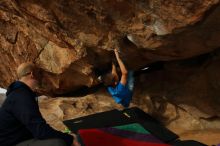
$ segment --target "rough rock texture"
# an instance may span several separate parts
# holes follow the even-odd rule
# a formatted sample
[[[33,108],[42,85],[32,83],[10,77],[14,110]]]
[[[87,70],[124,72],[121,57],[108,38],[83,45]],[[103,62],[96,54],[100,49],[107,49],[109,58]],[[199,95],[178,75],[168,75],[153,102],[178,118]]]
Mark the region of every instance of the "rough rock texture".
[[[132,0],[99,0],[95,1],[89,0],[15,0],[1,0],[0,5],[0,49],[1,53],[0,66],[2,76],[0,86],[5,87],[16,78],[15,71],[19,63],[26,61],[34,61],[43,68],[45,76],[45,81],[42,86],[50,93],[59,94],[78,89],[83,86],[91,86],[96,84],[96,70],[106,70],[112,59],[112,50],[114,39],[118,41],[121,48],[123,58],[129,68],[136,69],[143,67],[152,62],[160,60],[170,60],[187,58],[208,52],[220,46],[220,27],[220,8],[218,0],[197,0],[199,1],[187,0],[176,1],[168,0],[144,0],[140,1]]]
[[[121,57],[128,67],[130,69],[136,70],[145,67],[153,62],[162,61],[162,67],[153,71],[149,68],[145,75],[140,75],[136,80],[136,88],[133,103],[163,121],[168,127],[187,138],[195,136],[193,132],[189,132],[190,129],[203,135],[212,133],[218,135],[219,133],[212,129],[219,130],[220,97],[219,90],[220,86],[219,75],[220,56],[218,48],[220,47],[220,9],[219,0],[180,0],[176,1],[170,0],[81,0],[0,0],[0,71],[1,75],[0,86],[6,88],[10,83],[16,79],[16,69],[19,64],[26,61],[33,61],[43,69],[44,81],[42,85],[46,92],[51,94],[60,95],[74,91],[83,87],[90,87],[97,84],[97,73],[107,71],[110,67],[111,62],[115,59],[112,52],[115,45],[120,46]],[[62,127],[61,121],[57,123],[56,119],[65,119],[80,116],[114,108],[122,108],[118,105],[115,105],[103,92],[96,99],[96,94],[76,99],[49,99],[42,102],[42,113],[48,112],[52,114],[46,114],[47,119],[54,124]],[[210,143],[203,137],[198,140],[212,144],[216,144],[218,140],[213,140],[209,139]]]
[[[136,94],[148,95],[153,98],[151,99],[169,101],[185,109],[189,109],[194,115],[200,116],[204,118],[208,118],[212,117],[219,116],[220,110],[219,106],[220,102],[220,92],[219,94],[220,82],[220,71],[218,66],[220,65],[220,50],[215,50],[217,51],[182,61],[164,62],[163,66],[162,66],[156,70],[147,72],[147,73],[141,75],[136,81],[136,87],[138,90]],[[201,111],[207,114],[202,114],[197,111],[192,107],[197,107]],[[185,104],[189,106],[183,106],[182,104]]]
[[[219,139],[220,133],[220,126],[219,109],[220,99],[219,90],[220,76],[219,78],[220,71],[218,67],[220,64],[220,51],[216,50],[211,53],[181,61],[172,61],[159,63],[161,65],[152,66],[142,74],[136,78],[136,86],[131,106],[137,106],[156,118],[173,131],[179,135],[182,140],[192,139],[211,145],[220,143]],[[61,121],[65,119],[74,118],[102,111],[110,110],[115,108],[118,109],[123,109],[120,105],[115,104],[111,97],[102,89],[95,93],[79,98],[74,98],[66,99],[68,98],[42,100],[41,105],[41,109],[50,124],[51,123],[57,129],[63,130],[64,126]],[[56,115],[60,112],[54,112],[56,109],[61,110],[61,115],[53,118],[52,120],[47,116],[51,114]],[[45,110],[52,109],[50,114]],[[49,102],[51,106],[46,106]]]

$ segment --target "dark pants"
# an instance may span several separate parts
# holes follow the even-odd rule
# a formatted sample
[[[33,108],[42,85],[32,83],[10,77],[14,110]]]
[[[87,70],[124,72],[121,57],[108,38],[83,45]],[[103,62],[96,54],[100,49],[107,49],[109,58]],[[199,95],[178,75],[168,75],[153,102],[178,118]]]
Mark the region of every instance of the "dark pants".
[[[31,139],[20,143],[14,146],[66,146],[66,144],[63,140],[59,139],[51,139],[41,140],[35,139]]]

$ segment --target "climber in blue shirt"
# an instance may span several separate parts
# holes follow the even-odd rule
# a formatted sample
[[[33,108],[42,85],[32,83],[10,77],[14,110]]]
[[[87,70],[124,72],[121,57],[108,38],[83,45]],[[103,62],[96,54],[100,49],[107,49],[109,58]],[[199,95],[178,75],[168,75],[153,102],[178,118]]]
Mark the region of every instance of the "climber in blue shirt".
[[[127,71],[127,70],[124,64],[119,55],[119,49],[114,49],[114,52],[118,63],[121,71],[121,77],[119,81],[119,77],[117,73],[115,64],[112,64],[112,71],[102,76],[101,77],[102,82],[103,80],[104,85],[108,86],[107,88],[109,92],[115,101],[115,102],[120,104],[127,108],[129,105],[132,99],[134,84],[134,82],[133,71]]]

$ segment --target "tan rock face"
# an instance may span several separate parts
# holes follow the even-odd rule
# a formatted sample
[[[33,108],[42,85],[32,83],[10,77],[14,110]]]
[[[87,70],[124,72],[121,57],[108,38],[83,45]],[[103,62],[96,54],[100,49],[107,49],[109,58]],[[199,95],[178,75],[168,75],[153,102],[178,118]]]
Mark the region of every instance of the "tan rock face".
[[[116,39],[121,51],[121,57],[129,69],[136,70],[142,68],[151,63],[158,61],[165,61],[164,68],[139,76],[136,80],[136,88],[133,103],[148,112],[163,120],[171,129],[180,125],[179,133],[190,134],[185,133],[184,129],[188,129],[201,130],[207,128],[218,128],[218,122],[206,122],[218,117],[220,112],[219,105],[220,101],[219,86],[219,51],[213,51],[220,47],[220,11],[219,0],[183,0],[179,1],[167,0],[131,0],[97,0],[95,1],[89,0],[0,0],[0,71],[1,75],[0,86],[6,88],[10,83],[16,79],[16,69],[19,64],[26,61],[33,61],[44,70],[43,75],[44,77],[42,86],[48,93],[57,95],[73,91],[85,86],[89,87],[94,86],[97,82],[97,71],[106,71],[114,58],[112,51]],[[103,100],[93,97],[80,102],[73,100],[54,101],[50,100],[52,109],[46,108],[42,108],[43,112],[49,109],[48,120],[56,123],[56,119],[67,119],[80,112],[80,116],[114,108],[119,108],[118,105],[112,106],[113,100],[109,106],[107,99]],[[208,56],[188,59],[205,53],[210,53]],[[186,120],[189,121],[186,125],[179,124]],[[85,109],[90,112],[81,112]],[[51,103],[56,102],[57,107]]]
[[[29,61],[33,61],[43,68],[45,79],[43,86],[49,93],[59,94],[78,89],[83,86],[91,86],[96,84],[96,69],[104,70],[108,68],[107,64],[111,63],[112,57],[113,40],[117,40],[121,49],[123,59],[129,68],[136,69],[140,68],[152,62],[160,60],[173,60],[186,58],[211,51],[220,46],[219,40],[220,36],[219,30],[220,18],[220,9],[218,0],[203,0],[195,1],[191,0],[179,1],[164,1],[160,0],[154,1],[136,1],[114,0],[97,1],[77,0],[72,1],[66,0],[42,0],[38,1],[32,0],[2,0],[0,3],[0,40],[1,62],[0,71],[2,75],[0,86],[5,87],[12,81],[16,79],[15,71],[17,66],[22,62]]]

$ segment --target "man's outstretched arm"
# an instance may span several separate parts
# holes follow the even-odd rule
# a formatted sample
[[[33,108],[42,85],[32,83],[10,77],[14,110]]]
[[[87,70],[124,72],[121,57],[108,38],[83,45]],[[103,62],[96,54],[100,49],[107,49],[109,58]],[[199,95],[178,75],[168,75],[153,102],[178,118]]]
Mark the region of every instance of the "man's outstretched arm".
[[[127,74],[128,72],[124,64],[119,55],[119,53],[117,49],[114,49],[115,55],[117,60],[122,74],[120,82],[121,84],[126,85],[127,81]]]

